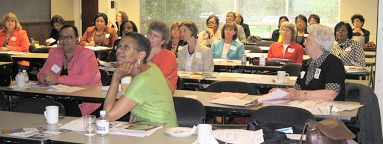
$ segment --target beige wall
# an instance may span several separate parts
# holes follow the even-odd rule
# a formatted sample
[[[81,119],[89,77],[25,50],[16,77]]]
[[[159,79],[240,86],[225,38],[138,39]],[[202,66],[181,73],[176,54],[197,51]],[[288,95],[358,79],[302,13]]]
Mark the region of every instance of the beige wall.
[[[66,20],[75,20],[74,17],[74,10],[73,5],[74,7],[74,1],[72,0],[51,0],[51,16],[55,15],[59,15],[63,17]]]
[[[378,0],[341,0],[340,9],[340,20],[350,22],[350,23],[352,27],[351,17],[355,14],[362,14],[365,19],[365,23],[363,27],[364,28],[370,31],[370,41],[372,41],[376,43],[377,28],[377,24],[378,4]]]
[[[134,21],[138,28],[139,33],[140,31],[140,23],[139,25],[140,17],[140,1],[138,0],[114,0],[116,4],[115,8],[113,9],[109,8],[111,7],[111,0],[99,0],[99,11],[102,12],[106,13],[108,15],[109,21],[115,22],[115,16],[118,11],[122,11],[126,12],[129,18],[129,20]]]

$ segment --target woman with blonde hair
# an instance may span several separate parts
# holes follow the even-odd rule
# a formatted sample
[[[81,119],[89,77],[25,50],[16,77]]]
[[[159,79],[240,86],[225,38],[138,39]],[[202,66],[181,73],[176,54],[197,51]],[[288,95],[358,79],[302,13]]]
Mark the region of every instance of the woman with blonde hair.
[[[166,45],[165,47],[169,50],[171,51],[177,56],[179,49],[180,49],[187,44],[186,43],[181,37],[179,27],[181,23],[177,21],[172,23],[170,31],[171,33],[171,37],[169,41]]]

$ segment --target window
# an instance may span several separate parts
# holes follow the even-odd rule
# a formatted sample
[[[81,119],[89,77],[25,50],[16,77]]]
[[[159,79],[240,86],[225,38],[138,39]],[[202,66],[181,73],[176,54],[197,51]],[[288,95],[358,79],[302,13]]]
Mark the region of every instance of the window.
[[[189,20],[194,21],[197,25],[200,32],[206,29],[206,18],[214,13],[220,20],[219,28],[221,28],[225,22],[226,14],[231,11],[238,11],[244,18],[244,23],[249,24],[251,33],[251,35],[257,35],[266,38],[270,38],[273,30],[277,29],[279,17],[283,15],[288,17],[291,22],[295,23],[294,20],[295,16],[301,14],[307,17],[311,14],[316,14],[320,16],[321,25],[322,24],[334,26],[339,20],[339,0],[323,0],[319,1],[315,0],[141,0],[141,28],[145,33],[147,30],[147,25],[153,20],[161,20],[170,26],[173,21],[184,21]]]

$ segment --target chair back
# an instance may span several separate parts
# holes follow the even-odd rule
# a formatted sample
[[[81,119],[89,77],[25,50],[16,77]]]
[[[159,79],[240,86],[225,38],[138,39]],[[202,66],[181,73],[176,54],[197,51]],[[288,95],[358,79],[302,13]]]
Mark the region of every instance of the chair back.
[[[305,125],[305,121],[308,119],[316,120],[316,119],[312,113],[304,109],[295,107],[283,106],[266,106],[254,111],[250,117],[249,122],[257,121],[261,123],[270,123],[283,126],[285,126],[281,128],[289,127],[293,127],[293,132],[296,134],[301,134],[303,130]]]
[[[111,81],[111,79],[109,75],[108,71],[107,71],[103,69],[99,69],[101,76],[101,81],[103,86],[109,86]]]
[[[276,42],[274,41],[261,41],[257,43],[256,42],[256,46],[268,46],[268,47],[272,44]]]
[[[15,104],[11,110],[11,111],[16,112],[28,113],[43,114],[46,106],[58,106],[59,108],[59,115],[60,117],[64,117],[66,114],[66,112],[64,106],[59,102],[52,100],[37,98],[27,98],[29,99],[24,99],[17,102]]]
[[[218,82],[215,82],[209,85],[205,90],[205,91],[210,92],[232,92],[243,93],[247,93],[251,95],[259,95],[259,90],[254,86],[248,83],[243,82],[231,81],[222,81]]]
[[[177,116],[178,126],[183,127],[192,127],[195,125],[201,124],[204,123],[206,116],[205,110],[203,104],[199,101],[195,99],[188,98],[182,97],[173,97],[173,100],[176,113]]]
[[[178,76],[177,85],[177,90],[184,90],[185,88],[184,82],[183,82],[182,78]]]
[[[0,53],[0,61],[5,62],[13,62],[13,60],[11,56],[11,55],[4,53]]]
[[[259,46],[253,45],[244,45],[245,50],[250,50],[251,53],[262,53],[263,52],[261,48]]]
[[[5,94],[4,93],[0,91],[0,111],[2,111],[6,109],[6,101]]]
[[[361,84],[353,83],[345,83],[345,101],[349,101],[358,102],[364,106],[359,109],[357,115],[357,120],[355,124],[347,124],[347,126],[356,127],[358,130],[358,143],[383,143],[382,137],[381,124],[381,118],[379,105],[377,97],[370,87]]]
[[[301,70],[301,64],[295,63],[289,63],[285,64],[283,67],[282,65],[281,71],[286,71],[287,74],[288,72],[289,76],[298,76]]]
[[[30,53],[49,53],[50,48],[42,47],[41,48],[37,48],[33,49],[34,50]]]

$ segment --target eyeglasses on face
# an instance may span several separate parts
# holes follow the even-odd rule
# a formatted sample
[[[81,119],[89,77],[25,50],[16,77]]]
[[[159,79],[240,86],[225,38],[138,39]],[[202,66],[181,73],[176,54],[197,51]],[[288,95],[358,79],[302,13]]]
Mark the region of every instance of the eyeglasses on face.
[[[69,40],[75,38],[75,36],[59,36],[59,40]]]
[[[118,44],[117,47],[117,49],[129,50],[130,49],[136,49],[137,51],[137,48],[135,48],[129,45]]]

